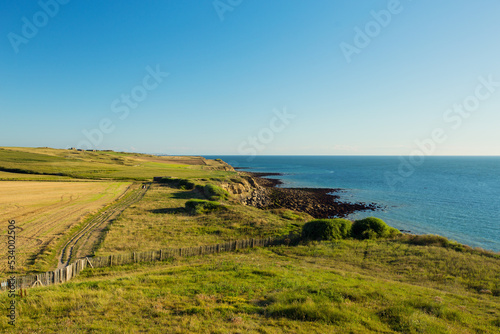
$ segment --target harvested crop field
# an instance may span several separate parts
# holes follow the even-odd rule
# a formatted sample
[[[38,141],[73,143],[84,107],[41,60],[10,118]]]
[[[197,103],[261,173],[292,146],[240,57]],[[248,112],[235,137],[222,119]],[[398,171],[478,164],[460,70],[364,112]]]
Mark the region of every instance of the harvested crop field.
[[[56,252],[60,242],[91,214],[95,213],[125,193],[129,186],[130,182],[43,182],[1,181],[0,186],[0,227],[1,235],[6,239],[8,221],[16,220],[16,268],[19,273],[35,270],[43,270],[48,264],[41,258]],[[7,269],[7,255],[6,250],[0,253],[0,276],[4,276]]]

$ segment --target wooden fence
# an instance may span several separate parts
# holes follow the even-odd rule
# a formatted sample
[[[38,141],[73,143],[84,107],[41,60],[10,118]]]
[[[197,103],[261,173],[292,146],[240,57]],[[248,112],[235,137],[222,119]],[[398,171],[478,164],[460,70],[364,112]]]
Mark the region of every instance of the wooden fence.
[[[95,257],[80,259],[64,268],[49,272],[19,277],[15,280],[16,289],[22,289],[40,286],[47,286],[66,282],[77,276],[81,271],[88,267],[97,268],[143,262],[148,262],[163,261],[167,259],[179,257],[187,257],[235,251],[234,250],[258,247],[264,247],[287,244],[291,241],[286,237],[278,238],[252,239],[231,241],[225,243],[195,247],[161,249],[156,251],[140,252],[135,252],[127,254],[118,254],[101,257]],[[4,281],[0,283],[0,290],[8,290],[9,286],[9,281]]]

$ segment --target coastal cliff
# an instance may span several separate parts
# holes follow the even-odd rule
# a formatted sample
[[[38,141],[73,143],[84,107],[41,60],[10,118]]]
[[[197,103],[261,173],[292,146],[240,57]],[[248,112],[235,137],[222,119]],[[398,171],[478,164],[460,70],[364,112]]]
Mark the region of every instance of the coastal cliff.
[[[283,183],[277,179],[266,178],[266,176],[278,176],[281,174],[273,173],[255,173],[238,171],[240,179],[229,182],[224,182],[220,184],[223,189],[236,196],[242,204],[256,207],[260,209],[278,209],[282,208],[306,213],[316,218],[345,217],[357,211],[374,211],[382,208],[375,203],[352,203],[342,202],[337,194],[343,190],[339,189],[319,188],[289,188],[277,187]]]

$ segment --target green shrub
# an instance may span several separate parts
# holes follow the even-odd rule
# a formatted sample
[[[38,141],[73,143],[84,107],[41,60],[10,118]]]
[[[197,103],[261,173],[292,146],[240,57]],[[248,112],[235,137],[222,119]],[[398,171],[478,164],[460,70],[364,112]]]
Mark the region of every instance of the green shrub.
[[[192,214],[197,215],[205,213],[207,213],[220,210],[224,208],[224,207],[221,203],[213,201],[201,200],[197,199],[193,199],[188,201],[187,201],[185,205],[186,211]]]
[[[400,231],[387,225],[384,221],[378,218],[372,217],[368,217],[368,218],[357,220],[353,223],[351,231],[352,236],[357,239],[371,239],[393,237],[401,233]]]
[[[175,178],[169,177],[163,177],[158,181],[159,183],[168,184],[169,186],[185,190],[191,190],[195,188],[196,184],[193,182],[186,179]]]
[[[391,227],[389,227],[389,233],[388,237],[391,238],[393,238],[397,236],[402,235],[401,231],[395,228]]]
[[[211,184],[207,184],[204,188],[204,193],[206,197],[210,200],[214,201],[221,200],[227,200],[229,197],[229,193],[225,190],[215,185]]]
[[[352,222],[348,220],[344,219],[317,219],[304,224],[302,232],[302,237],[307,240],[337,240],[347,238],[350,236],[351,232]]]
[[[195,188],[196,184],[193,182],[188,180],[182,179],[180,179],[179,186],[180,189],[187,190],[193,190]]]

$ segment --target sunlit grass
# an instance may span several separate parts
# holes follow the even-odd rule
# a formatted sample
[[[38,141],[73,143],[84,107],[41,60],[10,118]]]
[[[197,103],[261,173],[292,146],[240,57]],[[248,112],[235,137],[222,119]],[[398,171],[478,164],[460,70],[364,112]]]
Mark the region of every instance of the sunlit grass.
[[[27,333],[37,328],[60,332],[82,331],[91,333],[138,332],[145,328],[153,332],[186,333],[225,332],[266,333],[347,333],[395,332],[416,333],[498,333],[500,309],[499,296],[479,293],[468,285],[479,277],[484,281],[496,281],[500,270],[500,261],[473,254],[463,258],[451,256],[446,260],[440,247],[400,246],[388,245],[389,241],[369,241],[368,255],[365,255],[366,243],[358,241],[344,241],[336,243],[316,243],[300,246],[250,250],[185,259],[177,259],[155,264],[139,264],[86,271],[70,283],[47,288],[30,289],[27,298],[19,299],[17,306],[19,314],[17,331]],[[458,281],[442,280],[433,273],[435,262],[442,262],[445,275],[458,275],[457,271],[445,267],[455,262],[477,276],[457,276]],[[0,320],[0,328],[9,333],[6,318]],[[471,263],[476,262],[489,267],[485,272]],[[413,272],[418,270],[422,275],[418,281],[414,279]],[[8,299],[3,293],[0,301],[4,306]],[[395,267],[391,261],[396,258],[401,263]]]
[[[311,219],[307,214],[294,214],[293,219],[289,217],[286,218],[268,211],[264,211],[231,201],[224,202],[224,210],[212,213],[194,216],[184,209],[186,202],[193,198],[203,199],[204,195],[194,190],[183,190],[155,184],[148,192],[143,200],[125,211],[110,227],[102,246],[98,251],[98,255],[107,255],[117,252],[127,252],[153,250],[171,247],[184,247],[204,245],[228,241],[237,239],[258,238],[283,235],[293,232],[299,233],[302,225],[306,219]]]
[[[263,249],[253,249],[182,259],[171,258],[161,263],[147,263],[86,270],[69,283],[48,287],[29,289],[27,297],[17,297],[17,324],[15,328],[8,325],[6,316],[0,316],[0,331],[8,333],[134,333],[143,332],[168,333],[498,333],[500,329],[500,256],[454,243],[438,236],[417,236],[402,235],[382,240],[340,240],[333,242],[303,242],[293,247],[282,246]],[[219,162],[190,157],[158,157],[117,152],[84,152],[43,148],[0,149],[0,169],[26,173],[0,172],[0,176],[29,179],[44,178],[54,180],[71,177],[76,179],[150,180],[155,176],[181,177],[188,180],[170,184],[154,184],[142,200],[128,208],[110,226],[96,255],[101,255],[213,244],[230,240],[300,234],[303,224],[313,218],[308,215],[283,209],[265,211],[242,205],[234,197],[218,190],[220,183],[238,182],[238,176]],[[186,202],[193,199],[206,200],[215,195],[221,209],[210,212],[188,212]],[[86,204],[101,201],[104,193],[115,193],[124,183],[98,183],[105,188],[82,199]],[[38,264],[43,268],[55,258],[57,243],[40,255]],[[59,194],[48,203],[56,208],[73,198]],[[10,299],[3,292],[0,296],[0,305],[5,312]],[[35,237],[57,233],[54,223]],[[58,182],[46,182],[47,190]],[[74,233],[85,221],[68,231]],[[4,207],[15,211],[20,209],[11,205]],[[34,217],[24,223],[35,223]],[[32,182],[16,182],[20,185]]]
[[[101,179],[110,179],[119,180],[123,179],[144,181],[151,180],[157,176],[169,176],[186,178],[201,177],[224,177],[236,173],[220,170],[212,170],[211,166],[201,165],[189,165],[176,162],[176,159],[165,157],[165,158],[146,155],[111,152],[85,152],[66,150],[23,148],[0,148],[0,171],[11,172],[9,176],[13,178],[12,172],[19,172],[19,178],[26,178],[26,174],[44,174],[48,176],[60,176],[74,178]],[[219,162],[212,161],[213,167],[222,166]]]

